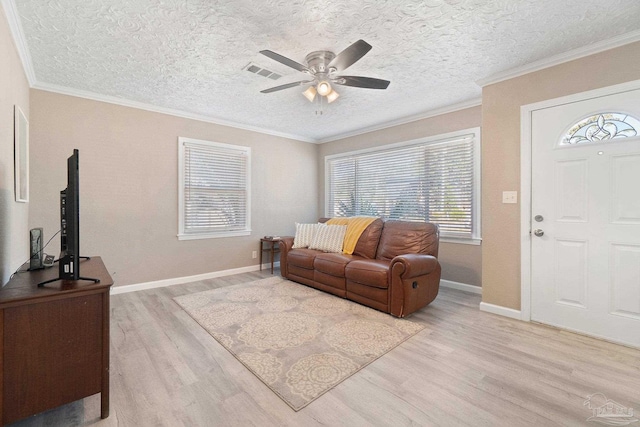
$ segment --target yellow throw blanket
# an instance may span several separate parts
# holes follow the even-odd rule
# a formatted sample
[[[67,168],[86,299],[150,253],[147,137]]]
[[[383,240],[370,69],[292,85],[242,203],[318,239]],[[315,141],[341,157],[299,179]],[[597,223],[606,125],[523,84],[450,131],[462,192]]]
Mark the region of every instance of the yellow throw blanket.
[[[347,218],[332,218],[328,220],[326,224],[331,225],[347,225],[347,227],[343,245],[343,254],[353,254],[357,243],[361,235],[370,224],[378,218],[376,217],[349,217]]]

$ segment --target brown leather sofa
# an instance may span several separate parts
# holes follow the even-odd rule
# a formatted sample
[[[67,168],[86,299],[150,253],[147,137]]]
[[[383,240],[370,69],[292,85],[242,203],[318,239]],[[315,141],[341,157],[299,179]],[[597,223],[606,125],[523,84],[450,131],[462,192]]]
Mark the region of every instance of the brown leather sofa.
[[[436,298],[439,288],[441,268],[437,259],[439,242],[439,233],[437,225],[431,223],[398,221],[377,219],[367,227],[358,240],[353,255],[323,252],[306,248],[292,249],[294,238],[285,238],[279,243],[281,273],[283,277],[357,302],[398,317],[404,317],[427,305]],[[324,218],[320,222],[324,222],[328,219]]]

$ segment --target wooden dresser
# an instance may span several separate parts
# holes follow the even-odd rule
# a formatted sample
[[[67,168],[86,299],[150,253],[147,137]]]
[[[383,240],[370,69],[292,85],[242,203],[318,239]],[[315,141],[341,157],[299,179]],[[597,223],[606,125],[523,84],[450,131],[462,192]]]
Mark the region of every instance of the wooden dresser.
[[[97,393],[101,393],[101,419],[109,416],[109,308],[110,288],[113,282],[100,257],[80,261],[81,276],[100,279],[100,284],[87,281],[57,281],[38,288],[36,284],[58,276],[57,266],[44,270],[17,273],[0,291],[0,420],[3,425]]]

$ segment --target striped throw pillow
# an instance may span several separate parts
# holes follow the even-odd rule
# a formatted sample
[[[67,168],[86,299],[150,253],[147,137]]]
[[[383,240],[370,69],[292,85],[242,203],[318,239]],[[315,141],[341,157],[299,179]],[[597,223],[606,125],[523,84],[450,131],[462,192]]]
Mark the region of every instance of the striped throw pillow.
[[[316,227],[319,225],[314,223],[308,224],[296,223],[296,232],[294,238],[293,249],[298,248],[305,248],[309,247],[315,233]]]
[[[316,230],[315,234],[309,246],[310,249],[320,250],[326,252],[341,253],[347,226],[345,225],[334,225],[318,224]]]

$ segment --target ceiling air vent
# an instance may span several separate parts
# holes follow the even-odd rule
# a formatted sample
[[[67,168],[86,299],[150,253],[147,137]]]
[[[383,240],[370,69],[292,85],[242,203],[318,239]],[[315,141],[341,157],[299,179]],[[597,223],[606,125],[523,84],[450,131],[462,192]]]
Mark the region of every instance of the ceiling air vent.
[[[247,64],[243,69],[251,73],[256,74],[274,80],[276,80],[283,76],[265,68],[264,68],[252,63]]]

